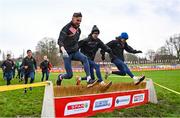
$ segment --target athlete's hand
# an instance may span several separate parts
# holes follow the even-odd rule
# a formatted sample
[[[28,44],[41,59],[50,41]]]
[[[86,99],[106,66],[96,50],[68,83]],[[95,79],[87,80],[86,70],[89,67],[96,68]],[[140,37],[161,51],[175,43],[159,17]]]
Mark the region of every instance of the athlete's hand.
[[[137,51],[135,52],[137,53],[143,53],[143,52],[139,50]]]
[[[6,66],[4,66],[3,69],[4,71],[6,68]]]
[[[68,58],[69,56],[67,52],[64,48],[65,47],[61,47],[61,50],[64,58]]]
[[[67,52],[66,51],[65,49],[62,53],[63,53],[63,57],[68,58],[69,56]]]
[[[27,67],[29,66],[24,66],[25,69],[29,68]]]

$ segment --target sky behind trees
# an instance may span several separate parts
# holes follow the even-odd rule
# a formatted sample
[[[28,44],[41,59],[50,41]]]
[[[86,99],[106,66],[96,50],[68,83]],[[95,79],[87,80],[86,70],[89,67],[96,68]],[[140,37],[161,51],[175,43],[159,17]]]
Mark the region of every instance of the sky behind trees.
[[[106,43],[112,40],[122,32],[128,32],[130,39],[129,37],[128,43],[133,47],[141,50],[145,52],[150,49],[156,50],[163,45],[168,38],[173,35],[180,32],[180,0],[0,0],[0,49],[5,52],[11,51],[16,58],[23,53],[23,49],[25,50],[30,49],[35,50],[35,46],[37,45],[38,41],[45,37],[51,37],[57,40],[59,33],[63,26],[70,22],[73,12],[82,12],[83,16],[81,27],[82,32],[81,37],[83,38],[89,34],[91,30],[93,25],[97,25],[101,32],[100,36],[99,36],[102,41]],[[139,55],[143,56],[144,54]]]

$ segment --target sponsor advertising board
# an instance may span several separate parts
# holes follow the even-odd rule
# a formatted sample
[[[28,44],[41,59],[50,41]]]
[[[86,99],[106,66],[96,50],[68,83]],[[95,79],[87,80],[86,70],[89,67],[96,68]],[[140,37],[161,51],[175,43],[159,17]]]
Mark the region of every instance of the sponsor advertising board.
[[[122,92],[105,93],[99,94],[86,95],[80,96],[62,97],[58,97],[54,98],[55,110],[55,116],[58,117],[81,117],[92,116],[96,114],[97,113],[106,112],[110,112],[116,109],[126,108],[140,105],[145,104],[148,102],[148,90],[146,89],[142,89],[144,90],[138,90]]]

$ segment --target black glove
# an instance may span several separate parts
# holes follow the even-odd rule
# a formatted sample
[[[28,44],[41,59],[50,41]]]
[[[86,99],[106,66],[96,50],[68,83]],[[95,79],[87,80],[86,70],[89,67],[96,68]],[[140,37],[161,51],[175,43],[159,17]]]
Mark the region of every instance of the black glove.
[[[139,50],[137,51],[135,52],[137,53],[143,53],[143,52]]]
[[[104,61],[105,59],[105,55],[102,55],[101,59]]]

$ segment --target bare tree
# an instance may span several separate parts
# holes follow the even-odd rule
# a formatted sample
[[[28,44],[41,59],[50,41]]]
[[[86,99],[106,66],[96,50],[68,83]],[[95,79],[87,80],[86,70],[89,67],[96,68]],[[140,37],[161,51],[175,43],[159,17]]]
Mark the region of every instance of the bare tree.
[[[174,36],[170,37],[168,41],[167,42],[168,45],[173,47],[173,49],[176,53],[177,58],[180,59],[180,34],[175,34]]]
[[[37,61],[39,62],[43,60],[43,56],[46,55],[47,55],[51,63],[55,66],[56,66],[58,65],[60,61],[60,57],[58,55],[59,51],[57,47],[56,42],[53,38],[46,37],[44,38],[38,42],[37,46],[36,47],[36,53],[35,53]]]
[[[168,42],[170,41],[166,40],[165,46],[168,51],[169,55],[173,55],[174,54],[173,51],[173,46]]]
[[[170,55],[169,52],[169,50],[164,46],[160,47],[156,52],[156,54],[161,55]]]
[[[156,54],[154,50],[150,49],[151,50],[148,50],[146,54],[147,58],[151,61],[153,61],[155,57],[155,53]]]

